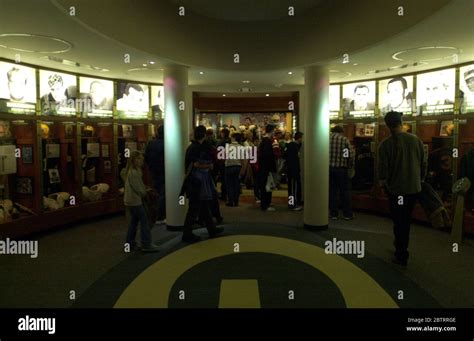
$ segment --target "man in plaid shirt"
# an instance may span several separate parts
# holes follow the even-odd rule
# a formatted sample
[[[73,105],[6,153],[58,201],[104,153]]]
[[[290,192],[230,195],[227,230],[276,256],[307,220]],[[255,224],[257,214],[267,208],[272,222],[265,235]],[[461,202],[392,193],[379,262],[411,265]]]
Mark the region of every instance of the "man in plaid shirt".
[[[349,189],[349,169],[353,168],[354,160],[354,151],[348,139],[343,134],[344,132],[342,127],[337,125],[331,129],[330,140],[330,159],[329,194],[329,206],[331,219],[336,220],[338,219],[338,193],[339,193],[342,204],[344,219],[349,220],[353,219],[353,215],[351,205],[351,195]]]

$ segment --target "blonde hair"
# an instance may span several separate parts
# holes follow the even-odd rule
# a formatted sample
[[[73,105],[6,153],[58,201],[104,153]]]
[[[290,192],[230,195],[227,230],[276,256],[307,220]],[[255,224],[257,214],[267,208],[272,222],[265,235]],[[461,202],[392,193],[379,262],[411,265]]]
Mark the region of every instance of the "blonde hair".
[[[126,170],[125,175],[126,173],[126,177],[127,177],[131,169],[135,169],[136,168],[135,164],[136,160],[140,157],[143,157],[143,153],[139,151],[135,150],[131,152],[130,156],[127,161]]]

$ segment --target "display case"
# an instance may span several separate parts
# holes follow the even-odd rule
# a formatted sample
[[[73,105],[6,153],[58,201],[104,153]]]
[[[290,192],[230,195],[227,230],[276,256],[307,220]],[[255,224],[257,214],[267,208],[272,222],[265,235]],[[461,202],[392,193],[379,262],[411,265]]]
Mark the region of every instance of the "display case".
[[[116,195],[117,187],[115,183],[115,166],[114,157],[115,153],[114,140],[114,131],[112,123],[104,122],[83,121],[79,124],[81,132],[80,139],[81,143],[80,150],[81,186],[81,198],[83,202],[95,202],[101,200],[107,200],[112,198]]]
[[[39,159],[36,148],[37,144],[36,123],[31,120],[2,120],[0,123],[0,224],[19,221],[23,218],[37,215],[40,211],[40,185],[37,179],[39,164]]]
[[[471,188],[465,197],[465,206],[467,211],[473,222],[474,222],[474,154],[474,115],[472,115],[468,118],[459,120],[459,134],[458,138],[459,144],[459,157],[457,158],[458,178],[463,177],[468,177],[471,182]]]
[[[78,171],[79,160],[77,148],[77,124],[73,121],[46,121],[42,120],[38,122],[41,133],[41,152],[42,158],[41,163],[43,202],[43,209],[49,212],[76,206],[78,202],[79,195],[80,175]]]
[[[148,142],[151,137],[150,130],[150,123],[141,123],[127,122],[118,124],[117,163],[118,163],[117,172],[118,186],[121,192],[123,192],[124,180],[124,175],[123,171],[127,164],[127,160],[133,150],[137,150],[144,153]],[[144,180],[146,184],[149,184],[149,177],[145,166],[144,171]]]

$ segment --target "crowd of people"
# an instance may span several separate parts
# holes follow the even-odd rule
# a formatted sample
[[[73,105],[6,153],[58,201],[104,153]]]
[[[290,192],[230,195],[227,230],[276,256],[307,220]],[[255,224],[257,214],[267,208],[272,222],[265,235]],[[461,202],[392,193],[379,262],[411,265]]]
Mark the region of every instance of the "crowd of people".
[[[185,176],[181,192],[190,200],[183,230],[182,241],[188,243],[199,241],[200,237],[192,232],[194,224],[199,224],[206,227],[211,238],[223,232],[219,200],[225,201],[227,207],[238,207],[243,184],[253,189],[255,200],[263,212],[276,211],[272,204],[272,193],[283,181],[288,184],[288,208],[301,211],[303,203],[301,177],[300,154],[304,133],[284,134],[269,123],[262,134],[257,134],[255,130],[232,131],[226,127],[220,129],[218,139],[212,130],[200,125],[195,128],[185,155]],[[426,162],[424,158],[423,145],[419,138],[402,130],[402,113],[390,112],[384,117],[392,135],[380,144],[378,169],[382,187],[387,191],[394,225],[395,262],[405,266],[408,258],[408,245],[411,214],[424,177]],[[130,219],[126,242],[133,248],[137,247],[135,240],[138,225],[140,222],[142,250],[152,252],[159,250],[151,240],[149,226],[143,202],[146,192],[141,170],[144,163],[148,166],[158,198],[158,224],[166,223],[164,156],[164,130],[162,126],[158,128],[156,139],[148,144],[145,155],[137,151],[131,152],[126,169],[124,202],[129,211]],[[345,220],[353,219],[350,190],[350,181],[354,166],[354,151],[341,126],[334,126],[330,133],[329,204],[330,219],[338,219],[340,206]],[[219,147],[227,149],[239,146],[257,148],[257,163],[241,157],[219,158]],[[221,183],[219,195],[217,183]]]

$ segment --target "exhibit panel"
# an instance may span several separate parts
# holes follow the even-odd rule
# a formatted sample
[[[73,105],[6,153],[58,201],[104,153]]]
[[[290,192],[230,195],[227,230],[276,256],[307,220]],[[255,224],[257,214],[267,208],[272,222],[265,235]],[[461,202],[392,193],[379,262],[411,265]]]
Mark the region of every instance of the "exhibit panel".
[[[50,116],[75,117],[77,114],[76,101],[78,96],[77,85],[77,79],[76,75],[68,74],[55,71],[44,70],[40,70],[39,73],[40,104],[41,116]]]

